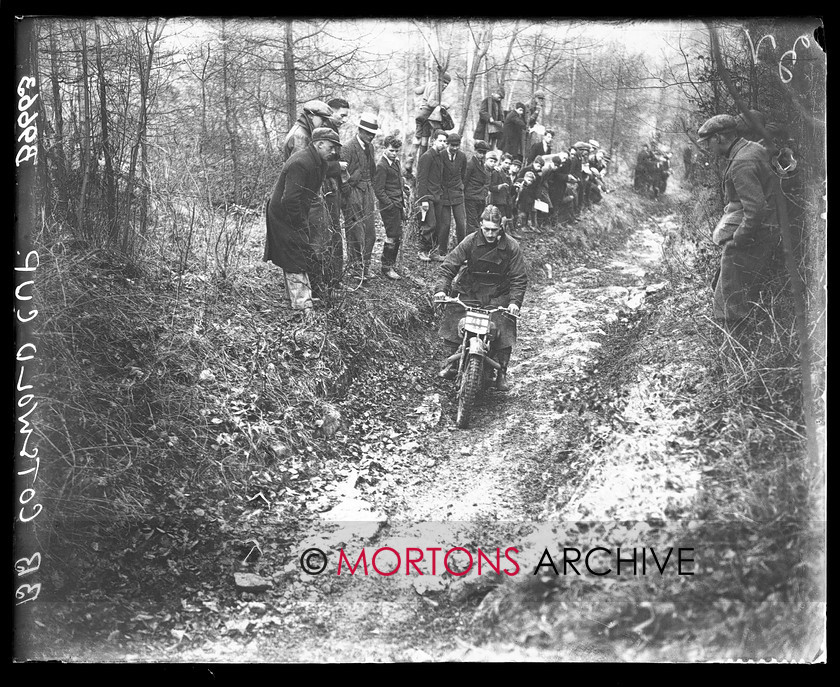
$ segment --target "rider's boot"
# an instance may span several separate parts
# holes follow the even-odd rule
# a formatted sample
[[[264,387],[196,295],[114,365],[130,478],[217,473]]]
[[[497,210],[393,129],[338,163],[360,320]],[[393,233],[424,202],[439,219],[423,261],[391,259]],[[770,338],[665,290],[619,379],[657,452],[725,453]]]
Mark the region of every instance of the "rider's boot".
[[[508,392],[510,389],[507,379],[507,370],[511,353],[511,348],[506,348],[498,351],[496,357],[497,361],[500,365],[500,368],[497,373],[496,382],[496,390],[500,392]]]
[[[438,376],[443,379],[455,379],[457,375],[458,362],[456,361],[450,362],[444,362],[442,369],[438,372]],[[459,345],[446,340],[443,341],[443,346],[445,353],[445,359],[447,359],[457,352]]]

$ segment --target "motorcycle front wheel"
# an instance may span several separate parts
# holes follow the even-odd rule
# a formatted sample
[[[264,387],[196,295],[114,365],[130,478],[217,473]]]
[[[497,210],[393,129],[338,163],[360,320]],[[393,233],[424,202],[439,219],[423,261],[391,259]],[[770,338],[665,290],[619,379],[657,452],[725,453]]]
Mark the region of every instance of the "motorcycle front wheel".
[[[466,370],[463,376],[462,383],[458,396],[458,405],[456,423],[459,428],[467,428],[470,421],[473,407],[479,393],[482,381],[483,365],[484,361],[482,356],[474,355],[469,358]]]

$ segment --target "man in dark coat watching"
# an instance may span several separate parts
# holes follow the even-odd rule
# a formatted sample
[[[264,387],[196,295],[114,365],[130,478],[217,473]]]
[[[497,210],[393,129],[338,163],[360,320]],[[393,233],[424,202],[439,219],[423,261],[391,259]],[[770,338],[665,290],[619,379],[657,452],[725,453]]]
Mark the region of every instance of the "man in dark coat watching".
[[[500,86],[481,102],[479,113],[479,121],[473,135],[474,140],[487,142],[492,150],[499,147],[499,143],[502,137],[503,122],[504,116],[502,105],[502,100],[505,94],[504,88]]]
[[[341,145],[338,135],[331,128],[321,127],[312,132],[312,141],[305,148],[294,153],[285,163],[268,204],[266,218],[267,236],[263,260],[272,262],[283,269],[286,289],[292,308],[303,313],[307,320],[311,315],[313,305],[309,273],[316,268],[318,261],[312,242],[312,228],[310,224],[310,209],[317,200],[327,170],[328,162],[334,158]]]
[[[527,124],[524,118],[526,107],[524,103],[518,102],[512,110],[506,116],[503,127],[503,137],[502,146],[503,152],[511,155],[513,159],[517,159],[522,160],[523,152],[523,140]]]
[[[477,140],[475,144],[475,154],[469,162],[464,183],[464,189],[467,233],[474,231],[478,228],[480,216],[487,204],[487,199],[492,171],[485,165],[490,146],[482,140]]]
[[[731,330],[741,324],[751,313],[772,254],[779,240],[774,194],[777,182],[769,162],[766,149],[758,143],[746,140],[739,135],[737,118],[725,114],[711,117],[698,129],[698,143],[705,144],[709,152],[725,160],[723,179],[725,205],[723,215],[713,231],[712,242],[722,247],[720,273],[715,286],[713,305],[714,316]]]
[[[421,261],[428,262],[448,249],[446,245],[440,247],[438,236],[439,218],[442,212],[443,182],[443,157],[447,139],[447,133],[441,130],[435,130],[431,138],[429,149],[421,155],[418,162],[417,179],[417,194],[420,207],[420,250],[417,255]],[[448,241],[448,222],[446,236]]]
[[[384,141],[385,151],[376,166],[373,185],[386,235],[382,253],[382,274],[393,281],[402,278],[395,268],[403,233],[402,224],[406,217],[405,187],[398,157],[403,142],[397,137],[389,134]]]

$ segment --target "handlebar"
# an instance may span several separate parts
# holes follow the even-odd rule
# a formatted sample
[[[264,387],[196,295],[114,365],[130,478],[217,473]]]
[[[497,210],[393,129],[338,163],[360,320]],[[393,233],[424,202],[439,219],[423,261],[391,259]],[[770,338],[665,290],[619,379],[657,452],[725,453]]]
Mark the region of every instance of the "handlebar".
[[[519,319],[521,315],[514,314],[510,312],[508,307],[500,306],[493,308],[486,308],[467,304],[458,297],[450,297],[446,296],[442,299],[435,299],[434,303],[446,304],[447,303],[455,303],[459,304],[468,310],[479,310],[486,313],[491,314],[498,311],[504,311],[508,316]]]

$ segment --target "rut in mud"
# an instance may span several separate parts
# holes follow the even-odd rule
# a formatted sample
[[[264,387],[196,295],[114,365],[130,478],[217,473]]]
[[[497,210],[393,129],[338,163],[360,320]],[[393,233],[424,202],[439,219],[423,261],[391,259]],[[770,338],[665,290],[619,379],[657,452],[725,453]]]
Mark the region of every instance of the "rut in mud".
[[[647,291],[656,290],[654,271],[661,255],[662,232],[653,223],[637,228],[623,249],[609,256],[605,263],[584,265],[565,271],[547,268],[528,292],[510,370],[513,389],[508,395],[489,392],[481,399],[469,430],[456,429],[451,397],[428,393],[416,413],[427,428],[410,459],[395,457],[384,466],[388,479],[372,484],[355,470],[334,490],[337,501],[293,548],[298,552],[315,547],[326,554],[326,569],[322,575],[303,574],[297,554],[286,563],[282,584],[254,603],[257,614],[277,617],[247,641],[228,638],[180,653],[179,660],[342,660],[426,660],[455,656],[471,633],[471,610],[494,583],[476,576],[474,566],[469,575],[440,574],[442,554],[454,547],[490,551],[519,543],[551,514],[547,506],[560,493],[573,494],[589,466],[564,460],[574,447],[562,431],[563,412],[555,406],[562,385],[579,375],[603,340],[605,324],[640,305]],[[345,563],[355,564],[364,549],[369,557],[383,546],[400,553],[400,569],[394,574],[362,573],[362,565],[350,576]],[[470,567],[466,552],[454,552],[447,562],[455,572]],[[379,571],[389,573],[397,562],[389,550],[376,558]],[[421,549],[411,555],[416,562],[406,575],[408,548]],[[342,576],[335,575],[344,550]],[[520,557],[523,568],[536,562]],[[436,546],[441,554],[429,553]]]

